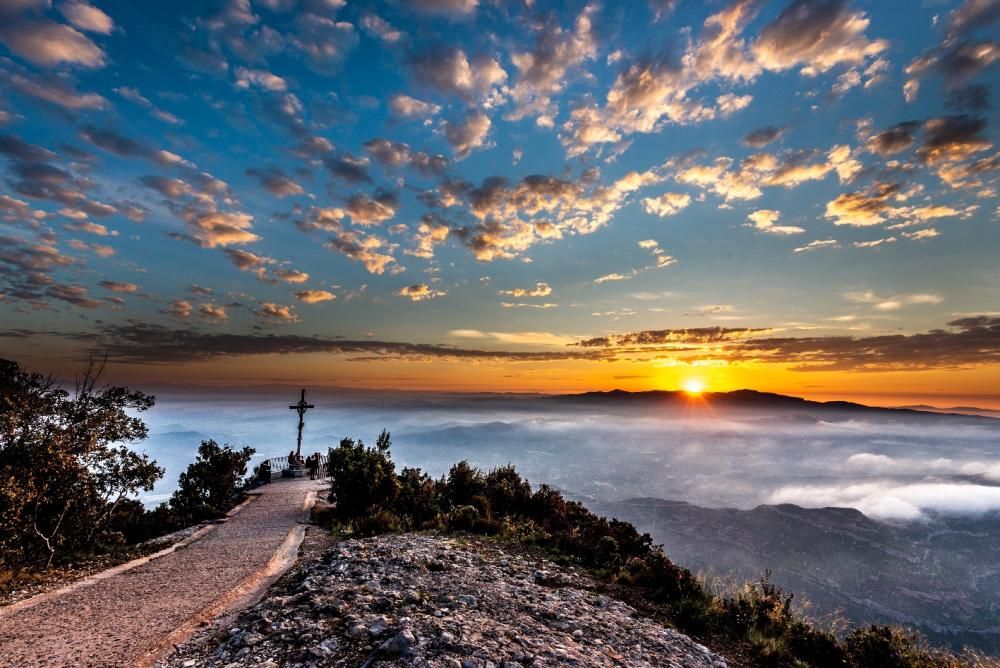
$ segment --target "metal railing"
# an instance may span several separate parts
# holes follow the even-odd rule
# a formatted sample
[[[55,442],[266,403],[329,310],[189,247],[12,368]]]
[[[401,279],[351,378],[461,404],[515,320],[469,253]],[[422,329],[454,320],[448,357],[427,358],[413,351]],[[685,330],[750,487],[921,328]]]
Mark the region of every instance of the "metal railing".
[[[255,478],[259,478],[259,473],[260,467],[266,463],[270,465],[271,475],[271,479],[280,478],[284,469],[288,468],[289,457],[287,456],[273,457],[263,461],[254,468]],[[327,454],[320,453],[320,464],[319,475],[325,478],[328,458]],[[305,459],[307,455],[302,458]]]

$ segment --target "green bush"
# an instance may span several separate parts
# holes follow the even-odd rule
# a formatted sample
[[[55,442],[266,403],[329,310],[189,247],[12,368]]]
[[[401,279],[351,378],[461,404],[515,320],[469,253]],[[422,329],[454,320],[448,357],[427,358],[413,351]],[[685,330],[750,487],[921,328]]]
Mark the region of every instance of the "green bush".
[[[178,487],[169,500],[170,509],[175,513],[182,526],[188,526],[203,520],[220,517],[233,507],[239,489],[247,471],[247,466],[255,451],[247,446],[237,451],[229,445],[220,446],[212,439],[201,442],[196,460],[179,476]]]
[[[400,485],[395,473],[395,467],[390,457],[391,437],[387,431],[382,431],[374,448],[367,447],[362,441],[344,438],[337,448],[329,449],[328,464],[328,474],[332,479],[328,501],[335,504],[335,514],[341,521],[352,521],[393,506],[398,494]]]

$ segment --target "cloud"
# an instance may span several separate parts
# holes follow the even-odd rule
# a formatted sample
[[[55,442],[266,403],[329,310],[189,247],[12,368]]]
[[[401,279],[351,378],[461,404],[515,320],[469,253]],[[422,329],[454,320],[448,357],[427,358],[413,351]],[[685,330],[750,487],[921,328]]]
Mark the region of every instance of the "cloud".
[[[162,121],[174,125],[178,125],[184,122],[176,116],[157,107],[137,89],[132,87],[122,86],[114,89],[114,91],[124,98],[150,111],[153,116]]]
[[[887,212],[891,207],[891,199],[900,192],[900,184],[878,183],[865,191],[843,193],[826,205],[825,217],[832,219],[836,225],[845,225],[858,227],[876,225],[883,223]]]
[[[28,143],[17,137],[12,135],[0,134],[0,153],[14,159],[26,162],[48,162],[54,160],[57,156],[53,152],[33,144]]]
[[[287,324],[296,323],[300,321],[299,317],[295,314],[293,306],[287,306],[278,304],[271,302],[262,302],[254,312],[260,319]]]
[[[68,21],[78,29],[105,35],[110,34],[114,29],[114,22],[108,15],[101,10],[85,2],[73,1],[60,3],[59,10]]]
[[[825,240],[815,240],[803,246],[795,248],[793,251],[797,253],[808,252],[828,248],[836,248],[840,246],[839,242],[833,239],[829,239]]]
[[[244,67],[240,67],[235,70],[236,80],[235,84],[238,88],[249,89],[247,88],[255,87],[272,92],[283,92],[287,90],[287,82],[282,78],[266,70],[254,69],[249,69]]]
[[[360,23],[362,27],[370,34],[388,44],[395,44],[403,37],[403,33],[374,13],[368,12],[362,16]]]
[[[941,482],[902,483],[888,480],[834,486],[828,485],[791,485],[782,487],[772,493],[767,499],[767,503],[791,503],[805,507],[852,507],[875,519],[912,521],[924,518],[927,513],[960,514],[978,514],[1000,510],[1000,487],[965,483]]]
[[[445,291],[435,289],[425,284],[413,284],[401,288],[394,293],[396,296],[406,297],[415,302],[434,298],[446,295]]]
[[[975,316],[956,319],[948,323],[947,328],[912,334],[891,334],[857,338],[845,336],[755,339],[741,343],[737,351],[733,351],[729,357],[792,364],[794,370],[833,370],[856,371],[913,370],[944,368],[954,368],[1000,363],[1000,318],[988,316]]]
[[[432,214],[428,214],[423,217],[414,236],[415,248],[406,250],[407,254],[426,259],[434,258],[434,251],[435,247],[445,242],[450,235],[451,229],[447,224],[438,220]]]
[[[470,14],[474,12],[478,5],[478,0],[408,0],[404,3],[407,9],[423,13],[434,14],[440,14],[454,16],[462,16]]]
[[[357,157],[349,153],[345,153],[339,156],[328,155],[323,157],[323,162],[332,174],[337,177],[351,183],[359,183],[370,182],[371,178],[367,170],[369,162],[367,157]]]
[[[780,211],[764,209],[752,212],[747,216],[756,230],[771,234],[786,235],[804,233],[806,229],[796,226],[784,226],[775,224],[780,216]]]
[[[433,205],[448,209],[464,206],[478,222],[474,226],[453,227],[450,233],[466,244],[479,260],[488,262],[500,258],[508,259],[519,256],[536,243],[548,241],[572,234],[590,234],[611,222],[614,215],[626,202],[631,193],[662,180],[655,172],[630,172],[609,185],[600,185],[585,174],[575,181],[546,175],[530,174],[514,184],[503,177],[488,177],[477,187],[463,181],[451,180],[440,183],[436,192],[424,195]]]
[[[884,131],[877,134],[870,138],[867,145],[870,150],[881,155],[889,155],[897,153],[906,149],[913,145],[916,139],[916,134],[923,124],[916,121],[907,121],[899,123]]]
[[[618,273],[612,273],[601,276],[593,281],[594,284],[601,284],[609,282],[616,282],[620,281],[629,280],[632,276],[625,275]]]
[[[743,340],[749,337],[772,331],[767,329],[710,327],[696,328],[651,330],[603,336],[578,341],[574,345],[587,348],[608,348],[671,344],[708,344]]]
[[[566,30],[554,20],[548,21],[539,31],[533,49],[529,51],[512,53],[511,59],[518,72],[517,80],[509,92],[515,107],[505,118],[509,120],[519,120],[529,116],[535,116],[539,125],[552,128],[558,108],[551,98],[563,91],[571,79],[571,72],[588,60],[595,59],[597,52],[597,40],[593,31],[592,18],[597,10],[597,5],[589,4],[581,12],[576,19],[572,30]]]
[[[99,94],[90,92],[82,93],[76,90],[72,78],[48,76],[38,78],[33,78],[15,73],[0,72],[0,81],[5,80],[13,89],[25,94],[55,105],[71,110],[92,110],[103,109],[108,106],[108,101]]]
[[[742,138],[741,142],[745,145],[753,148],[760,149],[778,139],[786,132],[786,127],[765,126],[752,131],[747,134]]]
[[[395,258],[391,254],[393,247],[383,239],[373,234],[366,234],[353,230],[344,229],[337,218],[332,221],[324,218],[324,210],[317,210],[310,213],[310,220],[304,222],[305,229],[324,229],[332,233],[325,244],[326,248],[339,252],[352,259],[363,263],[365,267],[370,273],[380,275],[385,271],[388,265],[395,262]]]
[[[334,300],[336,299],[336,295],[326,290],[301,290],[293,293],[296,298],[308,304],[314,304]]]
[[[465,157],[474,149],[484,147],[491,127],[490,118],[484,113],[477,111],[469,111],[461,122],[455,123],[446,121],[441,125],[445,138],[455,151],[456,157],[460,159]]]
[[[391,97],[389,103],[389,108],[395,115],[407,118],[425,118],[436,115],[441,111],[441,106],[423,101],[406,95],[398,94]]]
[[[751,154],[737,164],[732,158],[721,156],[706,165],[683,161],[667,164],[675,170],[674,178],[677,182],[698,187],[710,191],[723,198],[725,202],[754,200],[763,196],[763,187],[779,187],[792,188],[809,181],[824,179],[835,173],[842,182],[850,181],[861,169],[860,163],[854,160],[848,147],[839,144],[823,154],[816,150],[788,151],[778,155],[766,152]]]
[[[88,297],[88,292],[86,287],[74,284],[55,284],[48,286],[45,290],[45,296],[83,308],[94,309],[102,306],[102,302]]]
[[[772,71],[780,71],[802,65],[802,74],[814,76],[842,64],[857,65],[889,48],[885,40],[869,40],[865,34],[870,22],[863,12],[849,10],[847,0],[793,0],[774,21],[765,26],[753,46],[754,54],[762,66]]]
[[[406,166],[428,175],[442,174],[448,165],[448,160],[445,156],[438,154],[431,154],[421,151],[412,151],[406,143],[394,141],[382,138],[376,138],[364,143],[365,150],[380,163],[389,167],[401,167]]]
[[[115,131],[110,129],[88,125],[83,127],[80,132],[81,138],[97,147],[121,157],[145,159],[164,167],[181,166],[192,166],[186,160],[168,151],[154,149]]]
[[[90,68],[103,67],[106,61],[104,51],[82,33],[68,25],[44,19],[29,18],[9,9],[0,8],[0,40],[11,52],[32,63],[46,67],[53,67],[64,64]]]
[[[940,295],[931,293],[923,293],[905,294],[888,297],[879,296],[871,290],[867,291],[845,293],[844,297],[852,302],[871,305],[875,308],[883,311],[896,310],[906,305],[933,305],[941,303],[944,299]]]
[[[989,67],[1000,61],[1000,43],[991,39],[976,38],[975,33],[990,28],[1000,15],[993,0],[967,0],[950,12],[944,21],[937,22],[945,27],[945,33],[940,43],[915,58],[907,67],[905,71],[908,77],[903,90],[907,101],[911,102],[916,98],[923,78],[931,73],[941,75],[948,90],[955,91]]]
[[[228,315],[226,312],[224,307],[213,303],[203,303],[198,306],[198,313],[199,317],[210,320],[223,321],[228,320]]]
[[[305,55],[307,65],[319,73],[328,74],[336,71],[343,59],[358,44],[358,37],[351,22],[339,21],[332,18],[307,11],[299,13],[294,19],[295,31],[289,38],[289,43],[296,49]]]
[[[972,156],[977,153],[991,148],[991,142],[981,134],[987,125],[985,119],[962,115],[940,117],[928,120],[924,126],[924,140],[917,152],[918,157],[925,163],[936,164],[943,162],[956,162]]]
[[[246,170],[246,175],[255,177],[259,179],[264,188],[277,197],[282,198],[290,196],[301,195],[305,192],[301,185],[294,181],[278,168],[263,169],[265,170],[251,169]]]
[[[841,65],[861,65],[887,48],[885,40],[870,40],[864,35],[870,22],[863,12],[849,10],[843,0],[796,0],[784,9],[776,20],[766,26],[751,45],[743,36],[744,30],[756,15],[761,4],[753,0],[735,0],[705,20],[701,33],[694,39],[689,39],[681,56],[642,57],[622,70],[607,93],[602,107],[586,102],[571,113],[560,137],[570,157],[580,155],[595,145],[620,142],[629,134],[658,132],[664,124],[692,124],[726,116],[746,107],[752,100],[752,96],[726,92],[712,100],[697,98],[697,91],[708,84],[739,85],[753,82],[763,70],[780,71],[801,65],[801,74],[811,77]]]
[[[99,283],[100,286],[111,291],[121,293],[136,293],[140,288],[137,284],[126,282],[104,280]]]
[[[251,231],[253,217],[247,213],[235,212],[212,211],[199,213],[193,212],[186,216],[189,228],[195,240],[204,247],[211,248],[245,244],[257,241],[261,238]]]
[[[599,351],[586,351],[575,349],[540,351],[515,351],[466,349],[443,345],[385,341],[370,339],[356,340],[285,334],[256,334],[208,332],[191,329],[178,329],[138,322],[129,322],[121,325],[106,325],[85,342],[112,360],[143,364],[171,364],[269,354],[289,355],[314,353],[366,355],[386,359],[440,359],[474,361],[536,362],[569,359],[600,359],[604,355]]]
[[[309,278],[309,274],[299,270],[284,268],[278,268],[273,271],[274,274],[278,279],[288,283],[294,284],[305,283]]]
[[[643,206],[647,213],[664,217],[676,214],[690,205],[691,197],[687,194],[669,192],[657,197],[645,198],[642,201]]]
[[[193,311],[193,306],[191,302],[186,300],[174,300],[170,305],[167,311],[167,314],[174,319],[186,319],[190,317]]]
[[[516,288],[508,290],[501,290],[496,293],[502,296],[525,297],[542,297],[551,295],[553,291],[551,287],[546,282],[537,282],[533,288]]]
[[[477,56],[470,59],[461,48],[437,47],[411,56],[408,63],[410,71],[418,82],[443,94],[456,95],[469,101],[490,96],[507,78],[507,74],[497,61],[487,56]]]
[[[656,268],[664,268],[677,263],[676,259],[668,254],[662,249],[657,241],[652,239],[648,239],[637,242],[639,246],[650,251],[654,256],[656,263]]]

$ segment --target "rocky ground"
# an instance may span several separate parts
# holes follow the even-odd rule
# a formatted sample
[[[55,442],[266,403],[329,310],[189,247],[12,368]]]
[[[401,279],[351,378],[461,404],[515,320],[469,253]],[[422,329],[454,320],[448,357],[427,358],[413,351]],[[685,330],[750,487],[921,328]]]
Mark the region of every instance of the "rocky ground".
[[[539,557],[515,552],[485,538],[406,534],[337,541],[318,549],[314,540],[307,539],[301,561],[256,606],[184,645],[164,665],[173,668],[213,667],[344,666],[419,666],[449,668],[502,668],[558,666],[598,666],[703,667],[724,668],[726,662],[686,636],[639,615],[628,605],[600,594],[592,578],[575,569],[563,569]]]

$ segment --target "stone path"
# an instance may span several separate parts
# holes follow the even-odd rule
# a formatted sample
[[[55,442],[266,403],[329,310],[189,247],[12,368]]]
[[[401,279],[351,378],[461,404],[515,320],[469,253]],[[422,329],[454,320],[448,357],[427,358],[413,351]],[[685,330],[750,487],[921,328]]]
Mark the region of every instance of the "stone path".
[[[35,666],[149,666],[209,620],[251,601],[293,563],[303,535],[309,507],[323,485],[312,480],[278,481],[260,488],[259,494],[225,521],[180,549],[130,567],[115,569],[64,589],[0,609],[0,666],[27,668]]]

